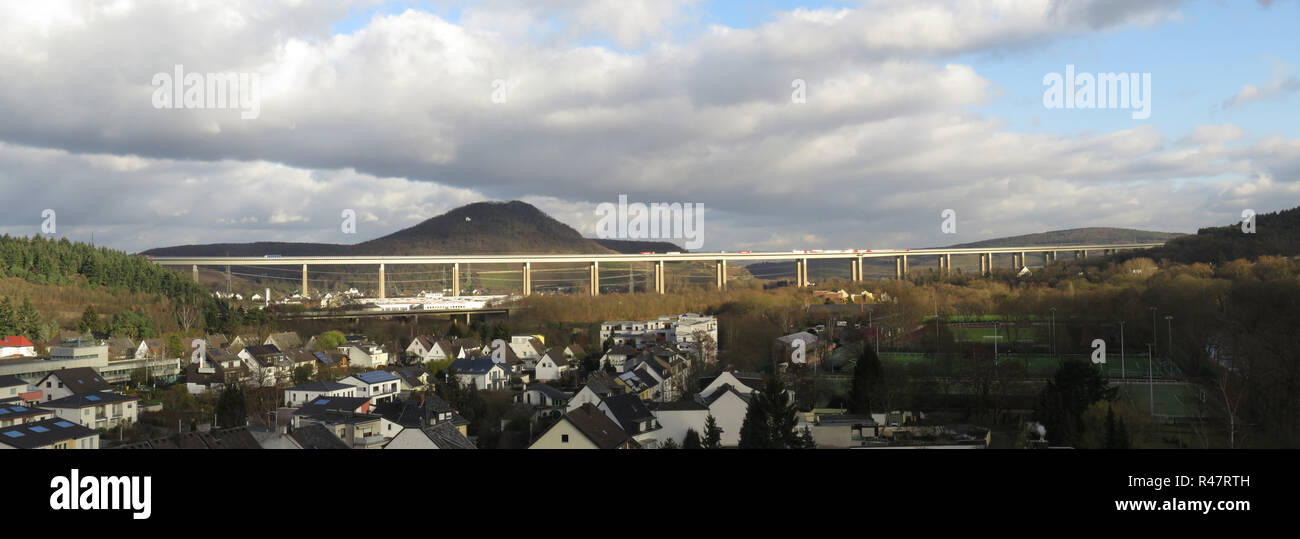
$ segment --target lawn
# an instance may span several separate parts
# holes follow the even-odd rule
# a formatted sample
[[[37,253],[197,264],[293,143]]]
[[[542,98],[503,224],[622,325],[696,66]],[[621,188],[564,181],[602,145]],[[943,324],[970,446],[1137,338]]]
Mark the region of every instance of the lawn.
[[[1151,386],[1144,384],[1119,384],[1120,396],[1140,409],[1145,410],[1149,409],[1152,391],[1155,401],[1154,414],[1178,417],[1191,417],[1196,415],[1197,405],[1201,389],[1194,384],[1184,383],[1174,383],[1172,384],[1155,384]]]

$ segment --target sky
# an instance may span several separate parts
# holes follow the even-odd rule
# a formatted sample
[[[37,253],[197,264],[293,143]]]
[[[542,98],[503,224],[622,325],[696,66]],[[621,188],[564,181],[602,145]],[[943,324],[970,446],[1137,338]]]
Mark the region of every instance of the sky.
[[[474,201],[523,199],[589,236],[597,236],[600,204],[618,202],[703,204],[702,251],[927,247],[1075,227],[1108,226],[1179,232],[1237,222],[1246,208],[1261,213],[1300,206],[1300,41],[1294,37],[1300,2],[1139,0],[705,1],[701,0],[261,1],[191,2],[45,0],[0,5],[0,233],[72,238],[136,253],[152,247],[213,242],[290,241],[353,243],[379,237]],[[1078,74],[1123,76],[1135,101],[1089,108],[1082,92],[1096,87]],[[239,79],[223,107],[211,90],[229,81]],[[943,227],[947,209],[956,227]]]

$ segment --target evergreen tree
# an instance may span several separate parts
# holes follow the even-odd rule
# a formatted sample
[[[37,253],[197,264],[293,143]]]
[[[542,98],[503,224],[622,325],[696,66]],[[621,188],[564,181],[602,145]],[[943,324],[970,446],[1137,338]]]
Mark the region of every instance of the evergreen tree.
[[[1073,446],[1078,443],[1083,427],[1082,417],[1084,410],[1093,403],[1102,400],[1114,401],[1118,388],[1111,387],[1098,368],[1092,364],[1081,360],[1069,360],[1064,362],[1040,394],[1039,408],[1036,413],[1036,419],[1045,425],[1054,444]]]
[[[873,348],[864,344],[863,349],[856,363],[854,370],[848,405],[850,413],[859,414],[870,414],[870,396],[872,387],[879,381],[881,365],[880,361]]]
[[[756,391],[751,395],[745,418],[741,428],[739,444],[740,448],[769,449],[781,449],[799,447],[800,441],[795,429],[797,423],[796,408],[779,377],[769,377],[765,389]]]
[[[1117,444],[1116,435],[1116,431],[1115,416],[1112,408],[1108,405],[1105,426],[1105,435],[1104,448],[1109,449],[1115,449]]]
[[[43,341],[43,331],[44,323],[40,315],[32,305],[26,297],[16,314],[16,330],[18,334],[25,336],[34,341]]]
[[[0,297],[0,335],[13,335],[17,333],[17,318],[13,307],[11,301],[8,296]]]
[[[1117,420],[1116,435],[1116,449],[1131,449],[1132,447],[1125,424],[1122,418]]]
[[[707,417],[702,445],[703,449],[716,449],[721,447],[721,436],[724,431],[718,426],[715,417],[710,413]]]
[[[810,427],[806,426],[799,431],[799,443],[796,447],[803,449],[816,449],[817,445],[813,437]]]
[[[691,428],[686,432],[682,445],[682,449],[701,449],[702,447],[700,436],[698,432]]]
[[[227,385],[218,398],[216,406],[217,423],[220,428],[231,428],[245,425],[247,421],[247,404],[241,387],[237,384]]]
[[[83,313],[80,323],[78,327],[78,331],[84,333],[95,331],[103,331],[103,322],[100,316],[92,305],[88,305]]]
[[[675,440],[670,437],[661,445],[660,449],[677,449],[679,448]]]

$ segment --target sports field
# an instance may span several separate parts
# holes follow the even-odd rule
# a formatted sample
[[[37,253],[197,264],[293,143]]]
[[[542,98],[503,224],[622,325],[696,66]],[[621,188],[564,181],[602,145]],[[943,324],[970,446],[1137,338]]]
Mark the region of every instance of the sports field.
[[[1140,384],[1118,384],[1120,397],[1133,404],[1141,410],[1147,410],[1150,405],[1152,391],[1155,399],[1154,414],[1176,417],[1191,417],[1196,415],[1202,390],[1193,384],[1185,383],[1158,383],[1151,386]]]

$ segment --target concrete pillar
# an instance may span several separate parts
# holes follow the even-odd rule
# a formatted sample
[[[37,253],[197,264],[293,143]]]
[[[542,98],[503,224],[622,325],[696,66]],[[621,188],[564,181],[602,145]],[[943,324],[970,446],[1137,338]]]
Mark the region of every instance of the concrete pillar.
[[[308,285],[308,265],[303,263],[302,268],[302,279],[301,294],[305,299],[308,295],[309,288]]]
[[[460,263],[453,263],[452,268],[451,282],[452,294],[454,296],[460,296],[460,286],[459,273]]]
[[[379,266],[379,298],[386,298],[386,288],[385,269],[385,265],[381,263]],[[305,272],[305,265],[304,270]]]
[[[591,296],[595,296],[599,295],[599,269],[597,260],[590,263]]]
[[[1025,252],[1021,252],[1020,255],[1019,264],[1018,270],[1022,267],[1027,267],[1027,260]]]
[[[522,278],[522,294],[526,296],[531,294],[531,263],[528,262],[523,263]]]
[[[993,264],[994,260],[992,251],[987,254],[987,274],[990,275],[993,273]]]
[[[657,293],[661,294],[665,293],[664,272],[664,261],[661,260],[654,263],[654,275],[655,289]]]
[[[199,279],[198,274],[198,267],[197,265],[193,265],[192,268],[192,272],[193,280],[197,283]]]
[[[810,280],[809,275],[809,267],[807,258],[802,258],[804,259],[800,259],[800,267],[801,269],[800,274],[799,287],[807,287]]]
[[[902,276],[905,277],[907,276],[909,267],[908,266],[908,260],[907,255],[902,255],[901,260],[901,264]]]
[[[895,256],[896,274],[896,279],[902,280],[903,276],[903,271],[902,256]]]
[[[719,290],[725,289],[726,279],[726,270],[725,268],[726,264],[725,260],[718,260],[716,263],[716,267],[715,271],[716,275],[716,283]]]
[[[944,260],[944,264],[945,274],[951,275],[952,271],[951,254],[947,253],[943,255]]]
[[[226,277],[227,285],[227,294],[231,293],[231,285],[232,279],[231,268],[228,264],[225,268]]]

